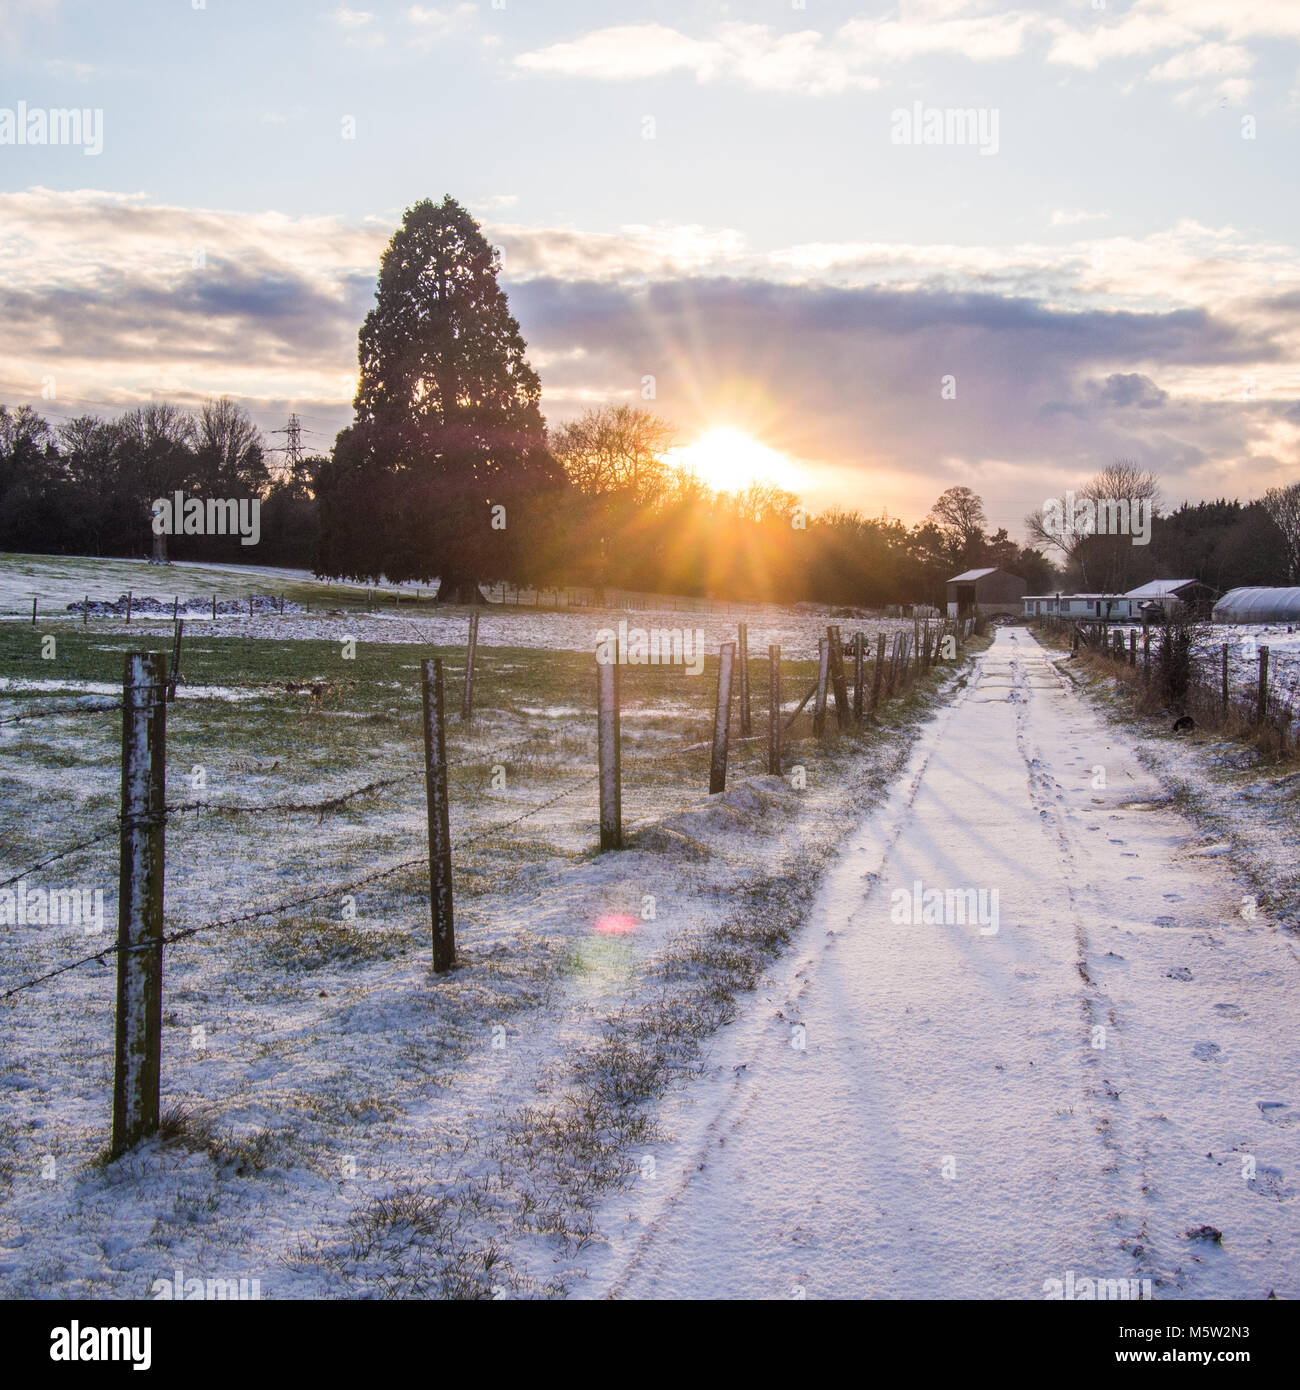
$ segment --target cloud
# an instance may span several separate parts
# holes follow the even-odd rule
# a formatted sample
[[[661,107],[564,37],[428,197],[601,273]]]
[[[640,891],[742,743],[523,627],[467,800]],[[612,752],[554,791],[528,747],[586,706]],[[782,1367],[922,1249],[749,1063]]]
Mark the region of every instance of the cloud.
[[[642,285],[536,279],[514,288],[511,300],[531,342],[554,361],[545,381],[578,408],[582,391],[634,401],[643,376],[656,378],[659,407],[676,419],[685,437],[746,410],[739,423],[757,429],[765,443],[820,465],[836,491],[812,500],[823,506],[835,497],[874,512],[882,505],[916,516],[948,482],[967,481],[985,492],[995,516],[1013,528],[1034,502],[1122,454],[1152,465],[1178,493],[1187,468],[1224,479],[1281,407],[1276,403],[1177,399],[1149,374],[1157,362],[1227,372],[1239,379],[1245,364],[1284,360],[1272,337],[1197,309],[1160,312],[1064,311],[1041,302],[951,291],[785,285],[745,278],[677,279]],[[957,400],[940,401],[940,378],[956,377]]]
[[[1047,61],[1090,72],[1110,63],[1160,58],[1147,73],[1152,82],[1186,84],[1175,100],[1192,107],[1241,102],[1251,88],[1245,77],[1256,61],[1243,42],[1253,39],[1300,38],[1300,7],[1291,0],[1265,0],[1259,5],[1227,7],[1218,0],[1139,0],[1121,14],[1095,10],[1093,22],[973,0],[915,0],[883,18],[855,18],[826,33],[813,28],[787,33],[761,23],[722,22],[696,34],[658,22],[612,25],[514,56],[513,67],[518,74],[622,82],[687,75],[699,83],[728,82],[766,91],[797,92],[815,96],[878,88],[885,72],[933,59],[959,59],[973,63],[1006,62],[1026,54],[1031,44],[1044,48]]]
[[[876,78],[856,69],[853,54],[840,51],[813,29],[781,35],[766,25],[731,23],[719,25],[711,38],[697,39],[658,23],[615,26],[590,32],[576,40],[554,44],[515,56],[514,67],[524,73],[625,82],[686,72],[702,83],[724,78],[770,91],[805,91],[814,94],[877,86]]]
[[[1084,222],[1109,220],[1110,213],[1104,212],[1091,212],[1083,210],[1068,210],[1058,209],[1053,211],[1051,218],[1051,225],[1056,226],[1076,225]]]
[[[473,3],[459,3],[444,8],[428,7],[419,5],[411,6],[404,11],[403,17],[413,31],[418,46],[428,46],[457,32],[477,12],[478,6]]]
[[[1292,247],[1253,243],[1234,230],[1187,222],[1150,237],[996,247],[870,243],[811,244],[756,252],[734,229],[637,224],[595,236],[572,228],[489,225],[488,236],[504,248],[506,289],[544,380],[544,410],[557,421],[592,401],[639,400],[643,376],[657,378],[657,406],[689,432],[729,421],[821,469],[824,490],[808,499],[918,516],[949,480],[983,489],[993,515],[1013,528],[1030,505],[1119,454],[1140,458],[1168,478],[1168,490],[1254,491],[1300,468],[1300,433],[1286,415],[1300,408],[1290,367],[1299,350],[1300,267]],[[98,399],[123,403],[161,394],[185,404],[224,393],[243,400],[263,422],[286,401],[313,401],[320,436],[343,420],[355,385],[356,339],[392,223],[171,207],[138,195],[36,189],[0,194],[0,256],[11,270],[0,290],[0,401],[35,399],[45,374],[58,380],[57,411]],[[957,377],[957,400],[940,401],[940,377]]]

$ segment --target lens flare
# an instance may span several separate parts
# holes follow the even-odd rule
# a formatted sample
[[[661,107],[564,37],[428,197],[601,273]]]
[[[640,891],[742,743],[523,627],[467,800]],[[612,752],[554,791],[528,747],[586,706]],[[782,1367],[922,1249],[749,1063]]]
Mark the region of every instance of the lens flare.
[[[638,925],[637,920],[628,914],[615,914],[602,917],[596,921],[594,930],[598,933],[604,935],[625,935],[635,931]]]

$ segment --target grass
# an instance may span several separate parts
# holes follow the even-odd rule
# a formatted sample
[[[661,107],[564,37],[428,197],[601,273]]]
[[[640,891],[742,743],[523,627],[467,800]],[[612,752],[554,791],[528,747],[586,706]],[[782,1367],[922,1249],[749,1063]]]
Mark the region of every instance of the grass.
[[[834,788],[837,808],[777,871],[734,866],[727,913],[677,937],[630,973],[616,940],[578,954],[527,921],[503,936],[496,920],[505,890],[532,881],[540,904],[558,881],[557,862],[580,865],[595,856],[594,717],[546,711],[586,709],[592,684],[590,655],[530,648],[480,648],[475,722],[448,726],[455,858],[459,968],[435,980],[418,969],[429,953],[427,874],[416,867],[356,891],[353,917],[336,897],[168,948],[165,1042],[197,1021],[223,1020],[204,1083],[189,1083],[174,1050],[165,1054],[165,1093],[187,1097],[167,1114],[157,1150],[101,1169],[103,1183],[132,1182],[132,1201],[142,1201],[190,1155],[205,1155],[212,1168],[177,1205],[160,1196],[154,1237],[162,1248],[197,1224],[227,1224],[233,1242],[248,1211],[231,1193],[251,1184],[269,1205],[292,1169],[336,1185],[340,1155],[364,1149],[369,1127],[410,1147],[404,1170],[369,1176],[341,1230],[315,1225],[289,1262],[326,1274],[340,1292],[398,1297],[492,1297],[562,1292],[563,1274],[537,1282],[503,1256],[510,1240],[540,1233],[572,1256],[599,1239],[597,1201],[637,1173],[638,1151],[658,1140],[653,1106],[670,1085],[699,1071],[709,1034],[728,1021],[797,929],[849,810],[865,806],[894,776],[946,670],[889,705],[870,728],[811,740],[808,710],[788,737],[786,765],[805,765],[812,788]],[[334,643],[196,637],[182,667],[191,685],[248,686],[257,698],[239,703],[182,695],[168,710],[169,803],[224,799],[246,805],[331,803],[323,812],[187,812],[168,823],[168,928],[234,912],[250,899],[276,901],[423,853],[426,835],[417,661],[428,653],[408,644],[361,644],[349,663]],[[684,892],[708,892],[720,855],[707,834],[657,823],[702,801],[707,779],[708,739],[716,664],[695,679],[670,666],[624,672],[624,814],[631,843],[676,865]],[[117,803],[119,717],[75,714],[8,727],[10,781],[3,813],[7,870],[62,844],[113,824]],[[579,972],[602,984],[574,1048],[540,1079],[538,1100],[498,1117],[469,1117],[453,1106],[485,1045],[485,1027],[528,1013]],[[0,624],[0,664],[16,675],[112,682],[140,636],[61,630],[54,662],[42,662],[33,630]],[[74,1092],[111,1040],[111,972],[67,977],[49,1005],[75,1017],[88,1042],[73,1077],[71,1053],[50,1064]],[[60,865],[67,882],[114,881],[114,838]],[[793,812],[778,795],[730,813],[756,840]],[[765,769],[762,739],[735,750],[731,782]],[[798,698],[816,676],[813,662],[783,664],[786,698]],[[765,662],[754,660],[755,730],[764,728]],[[342,803],[343,791],[412,772],[413,779]],[[71,943],[38,940],[24,972]],[[49,695],[8,695],[10,709],[58,705]],[[305,1058],[313,1064],[289,1092],[275,1078]],[[39,1049],[53,1018],[32,1021],[27,1047]],[[549,809],[505,825],[572,786],[576,789]],[[453,683],[464,654],[440,649]],[[270,1029],[274,1006],[290,1020]]]

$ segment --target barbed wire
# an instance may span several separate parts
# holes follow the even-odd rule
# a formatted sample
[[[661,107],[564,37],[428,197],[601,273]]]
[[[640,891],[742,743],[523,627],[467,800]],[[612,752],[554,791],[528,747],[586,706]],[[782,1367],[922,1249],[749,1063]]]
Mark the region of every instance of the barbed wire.
[[[370,783],[316,802],[275,802],[258,805],[246,805],[216,801],[197,801],[167,805],[166,810],[169,815],[205,810],[231,814],[316,813],[323,817],[327,812],[340,810],[349,801],[425,776],[424,769],[417,769],[408,773]]]
[[[57,861],[92,846],[117,836],[120,831],[115,827],[60,851],[40,862],[0,882],[0,888],[7,887],[19,881]]]
[[[0,725],[5,725],[39,719],[84,714],[93,714],[116,711],[124,708],[120,702],[110,704],[91,706],[81,705],[58,709],[34,711],[0,719]]]
[[[151,942],[126,949],[116,942],[93,954],[65,963],[52,970],[7,989],[0,996],[6,999],[94,961],[103,964],[106,955],[120,954],[122,950],[139,951],[175,943],[206,932],[227,928],[268,916],[276,916],[327,898],[341,895],[410,868],[428,864],[430,857],[426,854],[390,865],[344,883],[339,883],[262,907],[240,910],[232,914],[164,934],[159,943]],[[545,801],[506,821],[495,823],[452,843],[452,851],[462,850],[548,808],[581,787],[595,781],[599,774],[585,774],[581,779]]]

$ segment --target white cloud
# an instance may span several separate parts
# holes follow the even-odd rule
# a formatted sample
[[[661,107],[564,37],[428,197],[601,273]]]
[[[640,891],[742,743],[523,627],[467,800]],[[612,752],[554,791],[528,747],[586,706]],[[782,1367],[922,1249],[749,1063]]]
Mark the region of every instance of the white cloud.
[[[726,78],[769,91],[802,91],[814,94],[875,87],[878,79],[864,71],[851,48],[828,43],[815,29],[780,35],[766,25],[731,23],[720,25],[712,38],[696,39],[668,26],[654,23],[619,26],[593,31],[575,40],[556,44],[515,57],[515,67],[523,72],[614,81],[640,80],[685,71],[701,83]]]
[[[428,44],[447,37],[458,31],[477,11],[477,5],[473,3],[462,3],[442,8],[415,5],[406,9],[403,17],[414,30],[419,43]]]
[[[1210,42],[1182,51],[1153,68],[1148,75],[1154,80],[1166,82],[1196,82],[1208,77],[1216,77],[1247,72],[1252,68],[1254,60],[1247,50],[1238,45]]]
[[[576,39],[520,54],[513,61],[519,71],[609,81],[640,80],[685,71],[701,83],[725,78],[768,91],[800,91],[813,95],[879,87],[879,68],[933,55],[960,55],[972,61],[993,61],[1018,55],[1037,20],[1030,11],[957,17],[970,7],[969,0],[932,0],[904,7],[899,19],[850,21],[830,37],[813,28],[784,34],[767,25],[734,22],[720,24],[706,37],[695,37],[660,23],[619,25],[591,31]]]
[[[1058,209],[1053,211],[1051,218],[1051,226],[1068,226],[1090,221],[1100,221],[1109,219],[1110,214],[1106,212],[1091,212],[1083,210],[1068,210]]]

